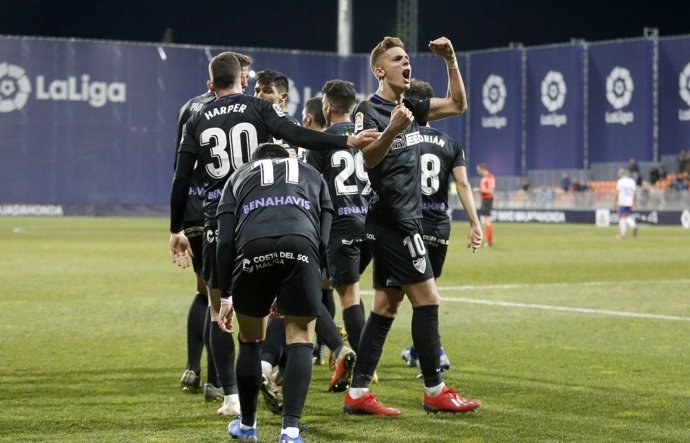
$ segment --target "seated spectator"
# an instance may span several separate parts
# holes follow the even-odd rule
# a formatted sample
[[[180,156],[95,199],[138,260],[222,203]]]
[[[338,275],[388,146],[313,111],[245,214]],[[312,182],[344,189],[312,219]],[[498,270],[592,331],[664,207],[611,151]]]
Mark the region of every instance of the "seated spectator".
[[[655,185],[662,177],[662,172],[660,168],[655,166],[650,169],[649,181],[651,185]]]
[[[568,191],[571,189],[572,183],[570,178],[568,174],[564,172],[562,175],[561,186],[564,191]]]

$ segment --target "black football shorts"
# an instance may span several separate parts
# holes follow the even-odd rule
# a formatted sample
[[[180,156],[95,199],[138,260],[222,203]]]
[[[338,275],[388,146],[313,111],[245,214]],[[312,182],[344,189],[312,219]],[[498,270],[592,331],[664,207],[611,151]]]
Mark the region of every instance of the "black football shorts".
[[[208,225],[204,226],[203,239],[203,275],[206,286],[213,289],[219,289],[219,282],[218,273],[216,267],[216,254],[218,229],[217,225]]]
[[[360,281],[360,276],[371,261],[371,255],[367,244],[365,240],[361,238],[346,239],[344,238],[337,238],[330,241],[328,247],[328,256],[329,272],[333,286],[337,287],[347,285],[351,285]]]
[[[491,216],[491,212],[493,208],[493,199],[482,199],[479,213],[483,216]]]
[[[446,221],[440,224],[423,223],[423,227],[424,233],[423,238],[433,270],[434,278],[440,278],[447,254],[450,232],[450,221]]]
[[[413,219],[394,222],[398,225],[394,228],[384,227],[371,223],[367,223],[366,228],[367,241],[373,260],[373,288],[399,287],[403,285],[421,282],[433,278],[433,272],[422,237],[423,233],[421,219]]]
[[[321,284],[321,273],[318,249],[308,238],[298,235],[285,235],[287,236],[261,238],[250,241],[242,247],[237,256],[233,273],[232,293],[234,309],[239,313],[254,317],[264,317],[269,313],[271,305],[276,297],[278,298],[278,307],[281,314],[297,316],[318,316],[322,299]]]
[[[184,224],[184,232],[189,241],[193,253],[192,262],[194,273],[201,275],[203,272],[203,237],[204,231],[203,222],[193,222]]]

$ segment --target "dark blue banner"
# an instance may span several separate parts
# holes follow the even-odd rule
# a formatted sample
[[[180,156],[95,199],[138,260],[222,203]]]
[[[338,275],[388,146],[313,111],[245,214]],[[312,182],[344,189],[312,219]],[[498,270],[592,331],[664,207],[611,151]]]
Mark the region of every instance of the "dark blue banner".
[[[470,115],[469,153],[472,174],[476,165],[483,162],[487,164],[490,170],[497,175],[506,175],[511,176],[522,175],[521,118],[521,100],[522,96],[521,73],[521,59],[522,51],[518,49],[473,53],[470,57],[470,72],[468,89],[470,89]]]
[[[664,39],[659,41],[659,129],[660,133],[659,146],[660,155],[678,154],[681,149],[690,149],[690,38],[684,38]]]
[[[527,59],[526,80],[526,99],[527,169],[532,170],[537,169],[583,169],[584,152],[583,121],[584,96],[583,91],[583,63],[584,49],[580,44],[564,46],[526,50]]]
[[[589,119],[589,162],[626,162],[631,156],[640,161],[653,161],[653,62],[653,43],[650,39],[641,41],[594,44],[589,45]]]

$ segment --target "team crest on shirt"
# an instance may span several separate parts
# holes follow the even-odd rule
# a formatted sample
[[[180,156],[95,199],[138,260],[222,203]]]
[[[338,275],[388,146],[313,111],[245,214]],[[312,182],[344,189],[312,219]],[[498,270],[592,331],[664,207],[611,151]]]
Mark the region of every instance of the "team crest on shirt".
[[[355,116],[355,120],[354,127],[355,133],[356,133],[363,130],[364,122],[364,116],[362,112],[358,112]]]
[[[272,107],[279,117],[284,117],[285,115],[284,111],[282,110],[278,104],[273,104]]]
[[[422,257],[417,259],[413,260],[413,265],[420,273],[424,274],[426,269],[426,258]]]
[[[243,269],[243,272],[251,273],[252,272],[254,268],[251,261],[250,260],[245,258],[242,262],[243,266],[242,271]]]

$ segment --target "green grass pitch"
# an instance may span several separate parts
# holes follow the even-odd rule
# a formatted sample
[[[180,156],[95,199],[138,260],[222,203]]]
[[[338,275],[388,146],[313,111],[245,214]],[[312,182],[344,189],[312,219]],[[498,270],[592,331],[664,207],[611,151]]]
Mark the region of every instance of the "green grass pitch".
[[[427,415],[421,408],[422,385],[415,369],[403,366],[400,350],[410,344],[410,305],[406,301],[390,333],[378,371],[381,380],[372,390],[384,403],[402,409],[403,416],[395,418],[347,416],[342,413],[342,395],[325,392],[331,371],[316,366],[302,422],[308,429],[304,438],[309,442],[509,442],[690,441],[690,231],[677,227],[641,227],[639,238],[615,241],[616,227],[598,228],[588,225],[495,225],[495,247],[473,254],[465,248],[466,225],[455,223],[444,274],[438,282],[443,300],[440,311],[442,341],[452,364],[445,381],[465,395],[482,400],[483,406],[477,413]],[[177,385],[185,363],[185,317],[195,289],[193,274],[168,262],[166,219],[93,218],[0,218],[0,244],[3,254],[0,267],[0,442],[225,442],[227,419],[215,415],[216,403],[205,403],[202,396],[182,392]],[[277,441],[281,420],[266,410],[260,398],[258,416],[260,441]],[[370,303],[371,271],[363,276],[364,300]]]

